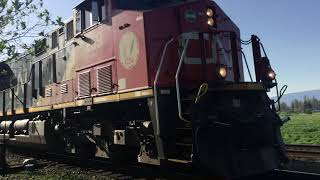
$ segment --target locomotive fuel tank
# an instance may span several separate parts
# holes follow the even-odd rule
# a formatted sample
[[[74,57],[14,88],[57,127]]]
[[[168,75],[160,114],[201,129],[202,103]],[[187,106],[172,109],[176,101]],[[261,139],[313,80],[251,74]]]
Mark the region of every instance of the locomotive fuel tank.
[[[28,132],[29,122],[31,120],[27,119],[23,119],[25,120],[18,120],[14,122],[13,127],[13,128],[15,132],[15,134],[26,134]]]
[[[15,133],[12,139],[8,142],[10,145],[20,147],[33,149],[38,151],[47,150],[48,150],[48,146],[47,143],[48,137],[49,137],[53,136],[48,133],[48,135],[45,134],[46,130],[45,123],[47,121],[35,120],[30,120],[24,119],[26,120],[19,120],[15,122]],[[56,142],[52,141],[53,145]]]
[[[12,127],[12,121],[2,121],[0,124],[0,132],[3,133],[9,133],[9,131]]]

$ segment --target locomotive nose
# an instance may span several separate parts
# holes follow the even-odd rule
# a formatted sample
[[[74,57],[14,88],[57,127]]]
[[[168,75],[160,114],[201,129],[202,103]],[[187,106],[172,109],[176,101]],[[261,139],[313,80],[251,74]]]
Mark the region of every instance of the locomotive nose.
[[[251,174],[261,174],[279,167],[279,161],[286,162],[287,158],[285,151],[284,144],[281,137],[280,128],[282,122],[277,114],[270,110],[264,110],[268,102],[260,101],[256,97],[263,96],[257,92],[256,96],[248,97],[242,91],[242,96],[235,98],[234,95],[226,93],[223,94],[215,92],[207,95],[200,100],[197,109],[196,119],[194,124],[195,150],[193,157],[193,162],[203,168],[207,168],[222,176],[235,177],[242,177]]]

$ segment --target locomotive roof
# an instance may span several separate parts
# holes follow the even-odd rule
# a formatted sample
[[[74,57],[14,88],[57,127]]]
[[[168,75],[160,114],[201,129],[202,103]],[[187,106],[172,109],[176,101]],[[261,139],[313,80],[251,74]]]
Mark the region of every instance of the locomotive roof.
[[[199,1],[197,0],[114,0],[112,1],[122,3],[128,5],[128,6],[133,5],[136,7],[134,8],[141,7],[137,9],[148,9],[156,7],[159,7],[160,4],[177,3],[195,1]],[[72,9],[78,9],[88,5],[87,3],[93,0],[83,0],[77,5]],[[138,4],[139,3],[141,4]]]
[[[161,3],[165,4],[170,3],[180,3],[184,2],[199,1],[197,0],[134,0],[134,1],[144,3]],[[30,54],[29,52],[26,52],[22,53],[17,57],[13,59],[9,59],[1,61],[0,62],[5,63],[11,63],[24,58]],[[81,7],[85,6],[89,4],[86,4],[93,0],[82,0],[80,3],[73,8],[74,9],[83,8]],[[57,30],[63,27],[64,26],[54,26],[51,30],[47,32],[45,37],[39,39],[43,39],[48,37],[48,35]],[[70,17],[63,21],[64,23],[65,24],[73,20],[73,17]],[[122,2],[128,1],[128,5],[129,4],[133,2],[133,0],[113,0],[119,2],[123,1]],[[148,9],[147,7],[146,9]]]
[[[76,9],[84,5],[86,5],[84,4],[88,1],[86,0],[82,0],[79,4],[74,7],[73,9]]]

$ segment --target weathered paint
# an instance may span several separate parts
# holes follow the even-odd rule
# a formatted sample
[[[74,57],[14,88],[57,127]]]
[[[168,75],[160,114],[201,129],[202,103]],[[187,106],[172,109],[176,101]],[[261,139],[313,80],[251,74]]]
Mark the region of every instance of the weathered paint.
[[[160,86],[175,87],[174,78],[184,39],[191,38],[181,73],[182,82],[187,85],[192,84],[196,85],[206,80],[213,81],[217,79],[212,73],[217,63],[228,65],[228,81],[234,81],[233,67],[230,50],[230,43],[223,33],[211,38],[207,23],[206,11],[208,7],[212,7],[218,15],[216,21],[218,30],[225,31],[235,31],[239,37],[240,32],[237,27],[213,1],[204,1],[192,1],[181,4],[145,11],[138,11],[113,9],[109,13],[111,17],[109,21],[100,22],[85,30],[81,34],[66,42],[64,34],[58,35],[58,44],[57,48],[51,48],[52,39],[50,34],[46,41],[49,47],[45,53],[36,57],[26,56],[18,61],[6,62],[13,69],[22,69],[12,71],[17,80],[12,94],[11,90],[6,90],[5,97],[0,99],[0,113],[19,111],[24,108],[21,102],[24,93],[27,94],[26,107],[32,112],[84,105],[90,103],[102,103],[151,96],[153,93],[139,94],[142,89],[152,88],[155,75],[165,43],[172,37],[176,40],[170,45],[165,57],[164,67],[160,77]],[[105,66],[111,66],[112,82],[112,91],[108,94],[97,94],[97,70]],[[90,95],[91,102],[83,101],[79,97],[79,73],[90,71]],[[31,65],[35,66],[34,86],[37,94],[32,93],[31,70]],[[241,55],[239,51],[239,65],[241,80],[244,80]],[[203,39],[203,47],[200,43],[202,38],[197,34],[190,34],[190,32],[204,32]],[[39,84],[39,68],[42,63],[42,85]],[[202,62],[203,55],[206,60],[205,71]],[[24,82],[28,84],[27,93],[23,88]],[[53,77],[54,61],[56,72],[56,78]],[[217,49],[223,49],[224,53],[217,53]],[[14,104],[9,103],[14,97]],[[49,97],[46,92],[51,92]],[[204,55],[202,50],[206,51]]]
[[[148,86],[148,74],[146,54],[145,33],[144,19],[142,18],[143,14],[142,12],[132,11],[115,11],[114,14],[116,14],[112,17],[113,25],[114,47],[114,51],[117,61],[117,79],[121,81],[121,78],[126,80],[121,82],[126,84],[117,90],[133,89],[134,88]],[[120,26],[121,28],[127,24],[129,26],[121,30]]]

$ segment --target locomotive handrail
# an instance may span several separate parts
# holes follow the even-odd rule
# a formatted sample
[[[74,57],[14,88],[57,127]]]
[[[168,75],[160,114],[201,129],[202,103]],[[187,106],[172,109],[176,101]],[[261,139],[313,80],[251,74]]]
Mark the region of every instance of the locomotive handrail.
[[[186,41],[184,48],[181,55],[179,63],[175,77],[176,81],[176,90],[177,94],[178,108],[179,118],[184,121],[188,123],[190,123],[190,121],[184,118],[182,114],[181,101],[180,92],[179,81],[179,77],[181,69],[182,63],[184,60],[186,53],[187,48],[189,43],[189,37]]]
[[[159,66],[157,70],[157,71],[154,82],[154,93],[155,105],[156,125],[156,130],[157,130],[156,134],[159,135],[160,135],[159,118],[158,104],[157,87],[157,82],[158,84],[160,74],[164,60],[165,55],[168,47],[170,43],[171,44],[174,40],[174,38],[171,38],[170,40],[166,42],[161,58]]]

